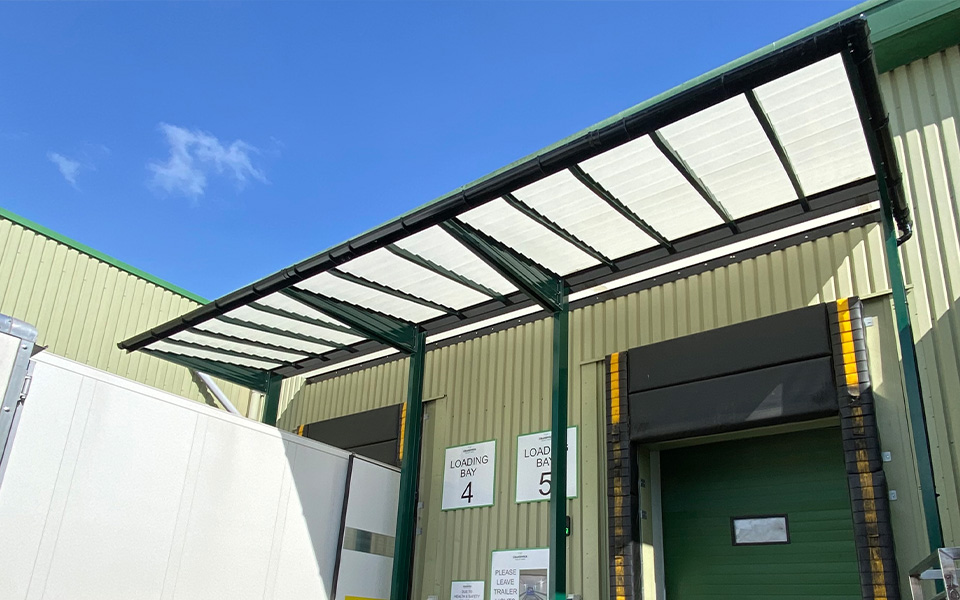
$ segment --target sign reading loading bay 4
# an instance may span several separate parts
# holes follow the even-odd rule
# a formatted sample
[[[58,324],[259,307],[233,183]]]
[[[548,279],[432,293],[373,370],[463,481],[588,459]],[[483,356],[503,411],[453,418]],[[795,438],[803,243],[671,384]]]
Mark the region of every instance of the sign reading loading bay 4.
[[[491,591],[490,600],[543,600],[548,595],[549,548],[497,551],[492,553],[491,568]]]
[[[446,449],[443,485],[442,509],[444,510],[494,505],[494,486],[496,441],[481,442]]]
[[[518,436],[517,463],[516,502],[520,503],[543,500],[549,500],[551,489],[551,458],[552,454],[551,431]],[[577,427],[570,427],[567,431],[567,477],[566,492],[569,499],[577,496]]]

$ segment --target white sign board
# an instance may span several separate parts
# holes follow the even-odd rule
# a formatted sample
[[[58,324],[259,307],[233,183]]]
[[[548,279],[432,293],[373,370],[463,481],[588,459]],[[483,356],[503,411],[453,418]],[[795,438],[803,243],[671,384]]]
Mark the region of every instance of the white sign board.
[[[549,500],[551,489],[551,460],[552,456],[551,431],[518,436],[517,460],[516,503],[544,500]],[[577,496],[577,427],[570,427],[567,431],[567,475],[566,492],[569,499]]]
[[[492,553],[491,570],[491,591],[490,600],[512,600],[532,598],[542,599],[546,597],[548,590],[549,548],[536,549],[497,551]]]
[[[452,583],[450,600],[485,600],[484,593],[485,581],[454,581]]]
[[[496,441],[489,441],[446,449],[443,485],[442,510],[486,506],[492,506],[494,502],[494,488]]]

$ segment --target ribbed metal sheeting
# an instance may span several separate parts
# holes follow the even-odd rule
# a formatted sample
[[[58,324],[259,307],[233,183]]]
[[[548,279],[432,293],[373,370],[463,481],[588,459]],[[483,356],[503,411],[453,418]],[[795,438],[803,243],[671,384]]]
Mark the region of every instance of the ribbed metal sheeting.
[[[960,141],[960,48],[954,47],[883,74],[880,80],[885,104],[890,114],[891,128],[903,175],[905,192],[911,204],[918,234],[901,248],[908,284],[913,286],[908,295],[910,303],[924,399],[945,544],[956,545],[960,540],[960,427],[960,315],[957,307],[960,291]]]
[[[870,296],[890,289],[884,265],[882,232],[878,224],[871,224],[710,271],[576,310],[571,316],[570,423],[579,427],[579,490],[569,509],[573,524],[568,561],[568,590],[588,598],[603,598],[606,571],[604,530],[600,527],[606,504],[606,480],[600,471],[605,466],[600,360],[612,352],[853,295]],[[419,559],[427,561],[414,597],[447,596],[452,580],[488,580],[490,553],[495,549],[543,547],[548,544],[548,503],[515,504],[516,435],[549,429],[552,321],[541,320],[428,352],[424,398],[437,398],[432,438],[424,452],[423,479],[438,490],[444,447],[491,439],[497,439],[496,504],[492,507],[441,512],[438,494],[430,493],[423,514],[424,535],[417,538]],[[397,361],[308,385],[296,393],[281,418],[287,427],[404,401],[407,361]]]
[[[10,315],[36,326],[39,333],[38,344],[55,354],[188,398],[204,400],[187,369],[141,353],[129,354],[116,347],[119,340],[173,318],[199,306],[196,302],[7,219],[0,218],[0,313]],[[218,381],[221,388],[241,411],[246,411],[250,396],[249,391],[234,384]]]

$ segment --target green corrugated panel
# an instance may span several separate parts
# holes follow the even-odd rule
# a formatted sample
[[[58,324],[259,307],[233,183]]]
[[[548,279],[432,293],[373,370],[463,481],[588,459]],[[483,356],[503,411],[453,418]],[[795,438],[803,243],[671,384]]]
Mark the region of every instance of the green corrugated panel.
[[[39,334],[38,344],[59,355],[179,395],[199,400],[204,399],[188,370],[142,353],[129,354],[115,347],[118,341],[180,315],[198,306],[197,302],[112,262],[108,262],[80,245],[66,243],[35,224],[25,225],[0,213],[0,313],[16,317],[37,327]],[[238,386],[220,381],[219,385],[241,412],[247,410],[250,392]]]
[[[839,428],[823,429],[692,447],[662,452],[660,461],[665,573],[667,597],[687,600],[791,597],[860,600],[861,594],[853,522]],[[790,542],[782,545],[734,546],[732,542],[731,517],[787,514]]]
[[[957,309],[960,296],[960,149],[960,48],[953,47],[885,74],[880,79],[906,192],[916,226],[916,236],[901,247],[911,309],[934,469],[945,545],[960,545],[960,415],[957,400],[960,396],[960,314]]]

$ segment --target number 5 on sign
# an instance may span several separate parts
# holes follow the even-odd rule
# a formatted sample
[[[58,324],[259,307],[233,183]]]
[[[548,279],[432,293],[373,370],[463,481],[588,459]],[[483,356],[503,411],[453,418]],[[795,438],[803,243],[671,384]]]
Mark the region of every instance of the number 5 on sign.
[[[552,450],[551,433],[548,431],[518,436],[516,498],[518,503],[549,499],[552,487],[551,482]],[[577,427],[570,427],[567,431],[567,497],[572,498],[577,496]]]
[[[490,441],[449,448],[445,452],[442,510],[490,506],[494,504],[494,486],[496,442]]]

